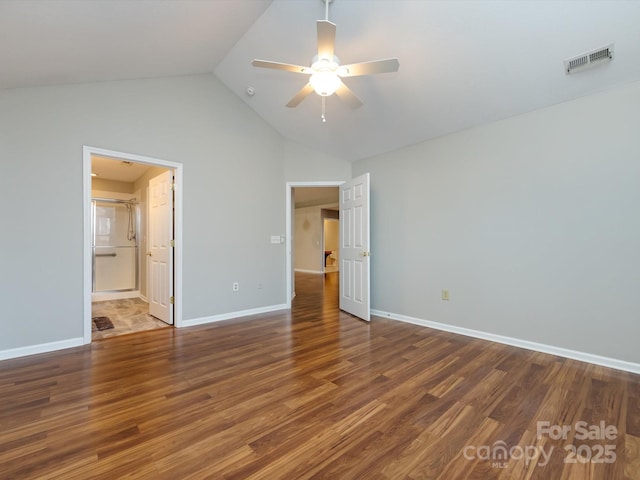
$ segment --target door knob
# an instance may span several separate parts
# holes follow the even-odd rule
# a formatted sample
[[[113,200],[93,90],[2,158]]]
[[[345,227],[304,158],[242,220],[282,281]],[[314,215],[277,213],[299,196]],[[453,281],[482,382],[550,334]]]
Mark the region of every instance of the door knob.
[[[152,256],[152,252],[147,252],[147,254],[146,255],[151,257]]]

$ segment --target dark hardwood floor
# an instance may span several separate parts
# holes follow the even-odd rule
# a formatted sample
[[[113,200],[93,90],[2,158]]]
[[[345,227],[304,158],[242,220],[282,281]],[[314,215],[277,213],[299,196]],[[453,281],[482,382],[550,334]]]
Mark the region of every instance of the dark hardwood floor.
[[[184,479],[465,479],[640,479],[640,376],[597,366],[379,318],[368,324],[337,310],[337,275],[297,275],[297,294],[292,312],[279,312],[191,328],[143,332],[98,341],[89,346],[0,362],[0,478],[59,479],[115,478]]]

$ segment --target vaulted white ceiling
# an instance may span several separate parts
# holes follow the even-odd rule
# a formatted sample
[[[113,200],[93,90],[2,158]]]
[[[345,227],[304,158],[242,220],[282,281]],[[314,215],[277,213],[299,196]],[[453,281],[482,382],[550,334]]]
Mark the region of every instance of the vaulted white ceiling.
[[[116,0],[69,1],[47,0],[0,1],[0,88],[214,72],[226,85],[286,138],[347,160],[363,158],[456,131],[541,108],[640,79],[640,1],[521,1],[335,0],[330,6],[329,19],[337,25],[336,54],[344,64],[398,56],[401,66],[397,73],[344,79],[365,104],[354,111],[334,97],[327,98],[326,123],[322,124],[320,99],[314,93],[293,110],[284,106],[306,82],[306,75],[254,68],[249,63],[255,58],[307,65],[316,51],[316,20],[325,16],[323,0],[207,0],[202,1]],[[615,59],[609,64],[573,75],[564,74],[563,59],[615,42]],[[246,86],[255,88],[255,96],[246,95]]]
[[[0,0],[0,88],[116,80],[208,73],[214,69],[238,40],[270,4],[269,0],[5,0]]]

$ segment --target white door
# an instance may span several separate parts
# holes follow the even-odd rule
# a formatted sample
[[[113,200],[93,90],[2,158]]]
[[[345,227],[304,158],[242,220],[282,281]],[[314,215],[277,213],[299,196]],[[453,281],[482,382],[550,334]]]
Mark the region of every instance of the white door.
[[[349,181],[340,186],[340,246],[339,250],[340,272],[340,309],[370,322],[370,259],[369,204],[369,173],[365,174]]]
[[[173,307],[171,300],[173,293],[173,250],[171,243],[173,236],[173,192],[172,188],[173,178],[173,172],[169,170],[150,180],[148,193],[149,199],[149,213],[148,217],[149,239],[148,244],[149,248],[148,255],[149,274],[148,283],[149,313],[155,317],[169,324],[173,324]]]

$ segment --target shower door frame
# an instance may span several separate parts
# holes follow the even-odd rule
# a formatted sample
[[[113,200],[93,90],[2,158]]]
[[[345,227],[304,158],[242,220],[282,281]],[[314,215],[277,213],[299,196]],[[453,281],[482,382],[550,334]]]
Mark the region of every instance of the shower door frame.
[[[139,291],[140,287],[140,251],[139,244],[140,222],[140,213],[137,208],[139,201],[125,200],[112,198],[96,197],[91,197],[92,249],[92,293],[106,293],[129,292]],[[135,217],[135,245],[128,248],[134,248],[135,253],[134,272],[134,288],[114,289],[96,291],[96,255],[96,248],[103,248],[107,246],[97,246],[95,241],[96,235],[95,229],[96,215],[96,206],[97,202],[136,206]],[[123,248],[120,246],[111,246],[114,248]]]
[[[174,238],[173,259],[174,263],[173,276],[174,287],[173,294],[175,300],[173,305],[174,311],[174,327],[183,327],[182,309],[183,263],[182,245],[183,241],[183,164],[178,162],[170,161],[128,153],[109,150],[85,145],[83,149],[83,265],[83,343],[88,344],[92,342],[91,318],[92,268],[91,227],[92,194],[91,179],[92,156],[99,156],[172,169],[174,174]]]

